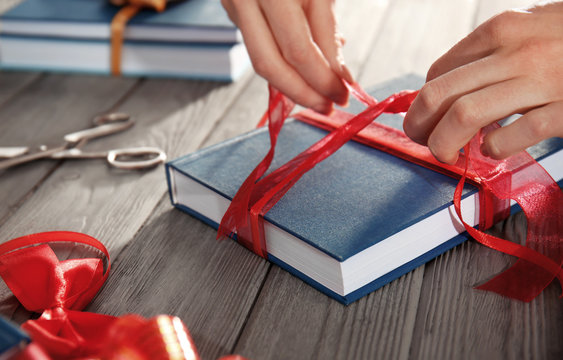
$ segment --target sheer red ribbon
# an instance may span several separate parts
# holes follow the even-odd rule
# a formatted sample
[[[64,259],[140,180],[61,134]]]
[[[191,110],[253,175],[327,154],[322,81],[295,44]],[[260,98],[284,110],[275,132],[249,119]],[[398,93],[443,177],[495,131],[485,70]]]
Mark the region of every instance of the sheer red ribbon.
[[[560,189],[551,177],[526,152],[504,161],[495,161],[481,155],[478,149],[483,133],[472,139],[473,147],[467,147],[455,165],[443,164],[435,160],[427,148],[413,142],[400,131],[372,121],[383,113],[405,113],[416,96],[417,91],[404,91],[393,95],[379,103],[355,84],[350,91],[368,107],[357,116],[337,110],[330,116],[324,116],[308,110],[298,115],[299,119],[332,130],[329,134],[286,164],[262,178],[272,161],[277,138],[285,119],[294,105],[278,91],[270,86],[270,105],[267,113],[271,143],[268,154],[245,181],[233,199],[220,224],[218,237],[236,233],[239,241],[259,255],[267,258],[267,252],[263,232],[263,217],[304,173],[329,156],[352,138],[405,159],[457,178],[462,177],[454,197],[454,204],[459,217],[470,235],[483,244],[501,252],[515,256],[519,259],[515,265],[479,288],[524,301],[532,301],[556,276],[563,286],[562,268],[563,254],[561,243],[563,202]],[[509,199],[515,199],[523,209],[528,219],[528,234],[526,247],[487,234],[473,228],[462,220],[460,211],[461,191],[466,178],[480,187],[480,229],[486,229],[509,213]]]
[[[21,327],[29,334],[34,342],[19,355],[18,359],[67,359],[90,358],[115,359],[199,359],[191,337],[181,320],[176,317],[160,315],[148,320],[136,315],[128,315],[117,317],[80,311],[90,302],[107,278],[110,268],[109,254],[104,246],[97,240],[87,235],[79,233],[59,231],[35,234],[18,238],[0,245],[0,275],[26,310],[43,313],[39,319],[26,321]],[[85,258],[60,261],[47,243],[62,242],[84,244],[99,250],[107,259],[107,268],[104,273],[104,261],[99,258]]]

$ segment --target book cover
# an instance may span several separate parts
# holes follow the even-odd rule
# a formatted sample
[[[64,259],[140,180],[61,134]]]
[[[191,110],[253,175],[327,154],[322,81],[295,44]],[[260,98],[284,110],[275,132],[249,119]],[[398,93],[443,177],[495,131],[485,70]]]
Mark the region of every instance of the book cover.
[[[303,176],[265,216],[265,236],[268,252],[268,259],[344,304],[354,301],[430,260],[467,239],[453,209],[452,199],[457,180],[411,163],[370,147],[351,141]],[[267,152],[269,141],[267,129],[262,128],[169,162],[166,167],[172,204],[216,227],[232,198],[246,177]],[[324,130],[296,121],[289,121],[284,126],[279,138],[272,169],[279,167],[326,134]],[[563,157],[563,139],[554,139],[537,147],[533,153],[557,180],[563,179],[563,170],[560,164]],[[422,77],[408,76],[389,83],[371,92],[377,98],[383,98],[398,90],[419,88],[423,82]],[[464,190],[462,208],[465,222],[476,225],[478,209],[477,189],[467,184]],[[402,128],[402,116],[386,114],[376,120],[397,128]],[[350,112],[359,112],[363,107],[357,103],[350,106]]]
[[[0,17],[2,24],[2,33],[6,34],[32,36],[94,39],[110,39],[110,23],[119,8],[103,0],[25,0],[15,7],[9,10]],[[137,40],[177,42],[207,42],[232,43],[241,41],[240,33],[228,17],[219,0],[189,0],[187,1],[169,3],[166,10],[161,13],[151,10],[144,10],[131,19],[124,33],[124,40]]]

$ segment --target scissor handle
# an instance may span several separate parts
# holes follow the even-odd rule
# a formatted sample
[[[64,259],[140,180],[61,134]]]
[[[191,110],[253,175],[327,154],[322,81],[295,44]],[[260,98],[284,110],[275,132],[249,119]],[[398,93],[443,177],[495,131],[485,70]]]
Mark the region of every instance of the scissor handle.
[[[107,159],[111,166],[121,169],[131,170],[148,168],[156,166],[166,161],[166,154],[161,149],[152,147],[137,147],[133,148],[116,149],[108,152]],[[150,155],[154,156],[148,159],[134,160],[134,158],[143,158]],[[127,157],[131,160],[119,160],[119,157]]]

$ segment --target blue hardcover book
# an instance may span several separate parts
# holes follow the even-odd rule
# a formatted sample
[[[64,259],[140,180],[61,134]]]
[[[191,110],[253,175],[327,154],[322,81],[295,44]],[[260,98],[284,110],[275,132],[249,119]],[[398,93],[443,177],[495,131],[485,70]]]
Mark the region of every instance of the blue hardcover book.
[[[0,18],[2,25],[2,33],[23,36],[100,39],[110,39],[110,23],[119,8],[112,5],[106,0],[25,0],[5,13]],[[124,33],[124,39],[129,40],[210,43],[233,43],[241,41],[241,36],[239,31],[229,19],[219,0],[189,0],[178,2],[170,2],[167,6],[167,10],[160,13],[150,10],[144,10],[131,19]]]
[[[121,65],[123,75],[130,76],[185,77],[230,81],[234,80],[250,67],[250,62],[239,32],[230,20],[218,0],[189,0],[187,1],[170,3],[165,11],[160,13],[150,10],[143,10],[131,20],[125,29]],[[110,74],[110,23],[119,8],[101,0],[26,0],[1,16],[0,43],[0,67],[4,69]]]
[[[30,338],[19,327],[3,317],[4,316],[0,316],[0,359],[9,359],[16,358],[18,353],[30,342]]]
[[[351,141],[303,176],[265,216],[265,236],[269,260],[339,301],[348,304],[423,264],[467,239],[453,208],[452,199],[457,180],[356,142]],[[249,133],[171,161],[166,167],[172,204],[213,226],[217,227],[232,198],[244,180],[266,153],[269,146],[268,129],[260,128]],[[272,169],[279,167],[325,135],[325,131],[298,121],[288,121],[280,134]],[[553,139],[535,148],[533,154],[557,181],[563,179],[563,139]],[[383,98],[398,90],[419,88],[423,82],[421,77],[410,76],[393,81],[371,92],[376,98]],[[467,184],[463,193],[462,208],[464,221],[476,225],[478,210],[477,189]],[[402,117],[398,115],[384,115],[377,120],[398,128],[402,128]],[[363,108],[360,104],[353,104],[350,110],[358,112]]]

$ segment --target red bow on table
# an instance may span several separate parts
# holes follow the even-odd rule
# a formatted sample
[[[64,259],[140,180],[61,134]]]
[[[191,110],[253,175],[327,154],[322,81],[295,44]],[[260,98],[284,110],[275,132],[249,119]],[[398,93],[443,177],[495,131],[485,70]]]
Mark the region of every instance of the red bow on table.
[[[110,259],[106,248],[97,240],[87,235],[79,233],[58,231],[34,234],[22,237],[0,244],[0,275],[19,301],[27,310],[42,313],[39,319],[26,321],[21,327],[31,336],[33,342],[19,355],[18,359],[80,359],[84,358],[148,360],[159,359],[200,359],[187,329],[178,317],[160,315],[147,320],[137,315],[128,315],[117,317],[80,311],[90,302],[107,278],[110,270]],[[60,261],[48,244],[58,242],[85,244],[98,250],[104,255],[107,262],[107,268],[104,272],[104,260],[99,258],[85,258]],[[239,356],[229,356],[222,359],[241,360]]]
[[[341,111],[336,111],[329,117],[307,110],[296,116],[301,120],[330,130],[329,134],[293,159],[268,175],[263,177],[272,162],[276,141],[285,120],[293,108],[293,103],[270,85],[270,100],[268,110],[259,125],[268,120],[271,144],[269,152],[244,182],[234,197],[219,226],[218,237],[236,234],[241,243],[262,257],[267,256],[263,227],[263,217],[305,173],[332,154],[348,141],[354,139],[407,160],[460,179],[453,198],[455,209],[467,232],[481,244],[518,258],[514,265],[479,288],[524,301],[532,301],[556,277],[563,286],[563,193],[557,184],[531,156],[523,152],[501,162],[483,156],[479,150],[485,133],[498,125],[489,126],[476,135],[466,147],[454,166],[443,164],[434,159],[428,148],[412,142],[403,132],[372,121],[383,113],[397,113],[406,112],[417,95],[418,91],[403,91],[378,102],[356,85],[350,86],[351,93],[368,107],[361,114],[354,115]],[[509,214],[510,199],[514,199],[522,208],[528,219],[528,231],[526,247],[485,233],[472,227],[463,221],[460,208],[462,187],[467,178],[479,187],[480,213],[480,229],[484,230]]]

